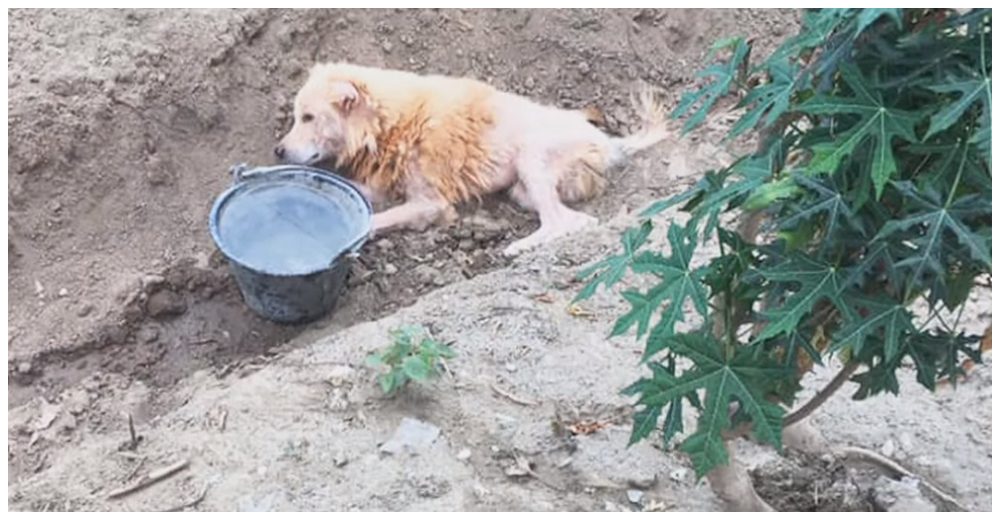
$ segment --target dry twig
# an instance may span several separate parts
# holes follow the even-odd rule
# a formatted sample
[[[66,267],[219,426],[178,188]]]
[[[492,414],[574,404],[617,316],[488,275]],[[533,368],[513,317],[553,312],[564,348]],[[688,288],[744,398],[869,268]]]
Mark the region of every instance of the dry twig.
[[[111,491],[108,496],[109,499],[115,499],[120,498],[142,489],[163,480],[184,469],[189,465],[189,461],[185,459],[150,473],[144,476],[132,484]]]
[[[490,386],[494,393],[507,399],[517,404],[525,406],[536,406],[540,403],[514,395],[495,384],[491,384]]]

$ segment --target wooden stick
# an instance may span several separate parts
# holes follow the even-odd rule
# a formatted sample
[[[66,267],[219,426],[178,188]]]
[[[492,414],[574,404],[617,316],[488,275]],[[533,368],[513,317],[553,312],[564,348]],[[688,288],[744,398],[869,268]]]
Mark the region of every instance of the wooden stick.
[[[185,459],[150,473],[131,484],[110,492],[108,496],[109,499],[114,499],[122,497],[161,481],[189,466],[189,461]]]
[[[506,398],[515,403],[525,406],[537,406],[538,403],[527,399],[516,396],[502,389],[496,384],[491,384],[490,387],[496,394]]]
[[[932,494],[938,499],[959,511],[965,512],[969,510],[961,505],[958,500],[921,476],[907,469],[895,461],[876,452],[863,448],[847,446],[835,448],[835,453],[845,459],[851,459],[862,462],[867,462],[876,466],[889,474],[896,479],[904,477],[918,480],[920,486]]]

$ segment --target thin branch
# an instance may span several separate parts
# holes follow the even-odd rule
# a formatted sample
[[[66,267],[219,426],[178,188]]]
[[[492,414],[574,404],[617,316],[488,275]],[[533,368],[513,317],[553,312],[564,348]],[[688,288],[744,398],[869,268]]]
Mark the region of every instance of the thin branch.
[[[871,450],[857,447],[843,446],[834,450],[839,457],[873,464],[886,472],[896,480],[904,477],[917,480],[921,487],[955,510],[967,513],[968,509],[953,496],[943,490],[928,479],[909,470],[893,460]]]
[[[804,419],[812,413],[834,394],[844,383],[848,381],[851,376],[861,364],[855,361],[851,361],[846,364],[828,384],[806,403],[798,409],[787,415],[784,420],[784,427],[786,428]]]

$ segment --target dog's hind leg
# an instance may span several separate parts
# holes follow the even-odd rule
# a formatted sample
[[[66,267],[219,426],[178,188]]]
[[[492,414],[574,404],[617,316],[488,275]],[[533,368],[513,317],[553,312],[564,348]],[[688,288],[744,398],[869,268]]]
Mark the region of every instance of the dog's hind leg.
[[[503,253],[512,256],[555,238],[575,232],[598,222],[596,218],[574,210],[566,206],[561,199],[558,187],[561,172],[551,170],[551,166],[546,159],[548,152],[544,149],[530,151],[523,151],[517,160],[519,182],[510,192],[516,199],[522,198],[522,205],[528,205],[539,214],[540,226],[536,232],[510,244]]]

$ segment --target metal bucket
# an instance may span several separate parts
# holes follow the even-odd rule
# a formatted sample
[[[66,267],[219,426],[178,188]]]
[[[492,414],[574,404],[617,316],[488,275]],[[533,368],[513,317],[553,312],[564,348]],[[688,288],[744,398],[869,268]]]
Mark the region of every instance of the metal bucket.
[[[328,171],[304,166],[279,166],[250,169],[242,165],[233,168],[234,184],[216,199],[210,214],[210,232],[217,246],[226,257],[246,304],[263,317],[280,323],[300,323],[317,319],[332,311],[343,290],[350,265],[368,238],[371,228],[372,208],[368,200],[348,181]]]

